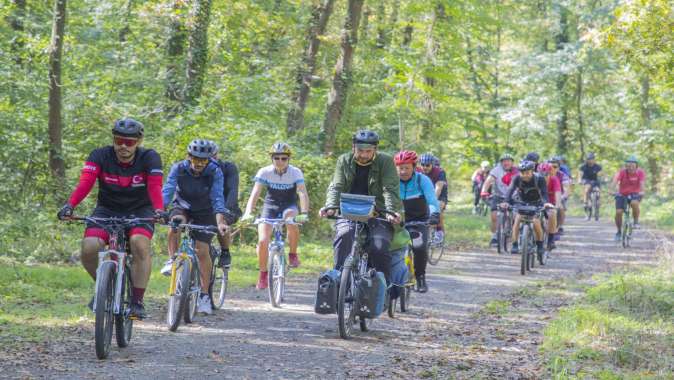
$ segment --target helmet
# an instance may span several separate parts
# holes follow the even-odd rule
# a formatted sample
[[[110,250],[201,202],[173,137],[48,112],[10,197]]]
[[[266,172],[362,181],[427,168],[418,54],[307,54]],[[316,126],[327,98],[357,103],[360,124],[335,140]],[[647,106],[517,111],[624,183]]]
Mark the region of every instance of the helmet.
[[[541,173],[547,174],[551,172],[552,166],[550,163],[545,162],[545,163],[540,164],[538,168],[538,171]]]
[[[638,161],[635,155],[630,155],[625,161],[625,163],[633,163],[638,164]]]
[[[534,170],[535,166],[535,163],[531,161],[526,160],[522,160],[517,168],[521,171],[525,171]]]
[[[548,161],[551,163],[555,163],[560,164],[561,162],[561,156],[557,155],[555,156],[554,156]]]
[[[535,152],[531,152],[526,155],[524,160],[529,161],[538,162],[540,158],[539,154]]]
[[[417,156],[416,152],[412,151],[405,150],[398,152],[394,157],[394,161],[397,166],[410,163],[414,165],[417,161],[418,156]]]
[[[352,137],[352,142],[355,144],[361,144],[378,145],[379,141],[379,136],[376,132],[369,130],[358,130]]]
[[[213,141],[212,140],[208,140],[212,147],[212,156],[214,156],[218,153],[219,149],[218,145]]]
[[[489,167],[490,165],[489,161],[482,161],[481,165],[480,165],[482,169]]]
[[[419,159],[420,164],[424,165],[433,164],[434,160],[435,157],[431,154],[429,153],[425,153],[421,155]]]
[[[436,166],[440,166],[440,160],[439,158],[434,156],[433,159],[433,164]]]
[[[284,154],[290,156],[292,153],[290,146],[287,143],[283,142],[275,142],[271,147],[269,151],[269,155]]]
[[[594,160],[595,158],[595,154],[592,152],[588,154],[586,158],[588,160]]]
[[[210,158],[213,154],[213,146],[210,141],[201,139],[194,140],[188,145],[187,150],[189,155],[200,158]]]
[[[129,118],[124,118],[116,121],[112,129],[112,133],[115,134],[130,137],[135,137],[139,138],[143,137],[144,133],[144,128],[143,124],[133,119]]]
[[[509,160],[513,161],[514,159],[512,155],[508,153],[503,153],[499,160],[501,162],[505,160]]]

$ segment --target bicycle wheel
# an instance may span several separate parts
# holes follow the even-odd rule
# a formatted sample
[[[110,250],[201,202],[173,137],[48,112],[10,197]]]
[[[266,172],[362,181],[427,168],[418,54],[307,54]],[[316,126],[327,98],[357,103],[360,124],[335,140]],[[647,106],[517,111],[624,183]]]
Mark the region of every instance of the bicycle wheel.
[[[95,319],[95,348],[98,359],[105,359],[109,353],[111,343],[114,320],[113,315],[115,267],[115,263],[108,261],[101,264],[97,272],[96,296]]]
[[[280,307],[282,302],[285,284],[285,261],[282,252],[276,249],[269,250],[268,279],[268,289],[270,302],[273,307]]]
[[[366,318],[363,318],[359,317],[359,325],[360,329],[362,332],[366,332],[369,331],[369,326],[371,322]]]
[[[628,219],[629,221],[629,215],[628,213],[624,213],[623,218],[623,222],[621,232],[621,237],[622,247],[626,249],[629,245],[629,239],[628,234],[629,224]]]
[[[434,239],[430,242],[428,258],[428,263],[432,265],[437,265],[444,253],[445,247],[443,242],[436,241]]]
[[[390,294],[390,292],[388,292],[387,296],[389,301],[388,304],[388,316],[391,318],[395,318],[397,299],[393,299]]]
[[[528,252],[529,249],[528,244],[528,239],[529,230],[527,225],[523,225],[522,228],[519,247],[521,256],[521,266],[520,271],[521,275],[525,275],[529,267],[528,260],[529,257]]]
[[[503,248],[504,246],[503,238],[504,236],[503,232],[504,228],[504,224],[505,218],[503,213],[499,212],[497,218],[497,229],[496,233],[497,239],[497,251],[500,255],[501,254],[505,253]]]
[[[186,307],[189,290],[190,276],[190,266],[186,260],[178,259],[174,265],[176,265],[176,274],[174,279],[175,283],[173,286],[174,288],[174,294],[170,294],[166,321],[170,331],[176,331],[179,325],[185,309]]]
[[[209,288],[209,295],[211,299],[213,309],[220,309],[223,305],[226,298],[228,287],[228,275],[229,269],[220,267],[213,265],[213,268],[211,278],[211,282]]]
[[[115,336],[118,347],[123,348],[128,346],[132,335],[133,321],[129,317],[129,312],[132,286],[131,285],[129,273],[129,269],[128,266],[125,270],[122,281],[121,297],[120,304],[120,313],[115,316]]]
[[[593,202],[593,210],[595,221],[598,221],[599,219],[599,194],[595,192],[594,195],[592,202]]]
[[[200,295],[200,280],[199,278],[200,274],[198,268],[197,258],[193,256],[190,257],[191,263],[191,268],[190,279],[188,288],[188,293],[186,299],[186,304],[184,312],[184,319],[185,323],[191,323],[194,321],[194,317],[196,313],[197,306]]]
[[[338,296],[337,308],[338,320],[338,328],[341,339],[349,339],[352,332],[352,327],[355,321],[357,291],[354,285],[351,263],[348,258],[341,273],[340,286]]]
[[[405,287],[401,289],[400,296],[399,295],[400,301],[400,311],[403,312],[407,312],[409,308],[409,302],[411,294],[411,287],[409,286],[405,286]]]

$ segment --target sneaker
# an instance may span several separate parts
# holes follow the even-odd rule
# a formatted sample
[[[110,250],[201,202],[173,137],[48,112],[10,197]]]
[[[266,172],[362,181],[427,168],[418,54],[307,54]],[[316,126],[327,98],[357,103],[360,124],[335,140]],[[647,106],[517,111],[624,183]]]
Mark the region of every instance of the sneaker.
[[[94,310],[93,308],[94,304],[94,300],[95,296],[92,296],[91,300],[90,301],[87,306],[93,313]]]
[[[443,242],[444,240],[444,231],[440,230],[436,230],[435,235],[435,243],[439,244]]]
[[[621,232],[617,232],[614,237],[614,241],[618,242],[621,241],[622,235],[621,237]]]
[[[634,230],[640,229],[641,227],[639,223],[638,222],[634,222],[633,227]]]
[[[491,246],[496,246],[498,243],[498,241],[496,237],[492,237],[489,244]]]
[[[564,228],[560,227],[558,230],[558,234],[561,235],[565,234],[564,233]]]
[[[519,254],[519,248],[517,243],[513,243],[510,252],[512,254]]]
[[[167,260],[165,264],[162,268],[160,272],[163,275],[169,277],[171,276],[173,261],[174,263],[174,259],[170,258],[172,259]]]
[[[146,316],[146,315],[143,303],[139,302],[133,302],[130,304],[130,308],[129,317],[131,319],[141,320],[147,317]]]
[[[197,307],[197,312],[202,314],[211,315],[213,311],[212,309],[211,300],[208,294],[203,294],[198,298]]]
[[[256,285],[256,289],[260,290],[267,289],[268,287],[268,272],[266,271],[260,271],[258,281]]]
[[[220,267],[225,268],[229,268],[231,265],[231,254],[229,251],[221,250],[220,256],[219,257],[217,266]]]
[[[553,240],[549,240],[547,246],[547,250],[550,251],[557,248],[555,243],[554,242]]]
[[[425,280],[425,275],[418,275],[417,278],[417,288],[418,292],[422,293],[426,293],[428,291],[428,287]]]
[[[297,254],[295,253],[290,253],[289,256],[289,266],[292,268],[296,268],[300,266],[300,262]]]

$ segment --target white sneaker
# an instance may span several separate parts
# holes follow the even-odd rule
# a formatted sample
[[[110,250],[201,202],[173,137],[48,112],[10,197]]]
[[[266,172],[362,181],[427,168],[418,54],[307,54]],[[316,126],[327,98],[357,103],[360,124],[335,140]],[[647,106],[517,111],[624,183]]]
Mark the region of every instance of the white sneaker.
[[[212,307],[210,297],[207,295],[203,295],[198,299],[197,308],[197,312],[202,314],[211,315],[212,313]]]
[[[169,277],[171,276],[173,262],[174,260],[172,259],[168,259],[165,264],[160,271],[162,275]]]
[[[435,233],[435,242],[438,243],[438,244],[443,242],[444,240],[444,231],[440,230],[437,230]]]

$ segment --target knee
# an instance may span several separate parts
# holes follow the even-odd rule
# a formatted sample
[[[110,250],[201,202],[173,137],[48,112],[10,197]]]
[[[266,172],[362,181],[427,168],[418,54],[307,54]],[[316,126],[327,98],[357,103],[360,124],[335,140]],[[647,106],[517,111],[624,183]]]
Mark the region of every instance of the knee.
[[[258,241],[258,245],[262,246],[266,246],[269,245],[270,241],[270,237],[268,236],[259,236]]]
[[[145,258],[149,256],[150,250],[150,239],[143,235],[134,235],[129,238],[129,243],[134,255],[139,258]]]
[[[81,252],[82,256],[89,256],[97,254],[104,246],[104,242],[100,238],[92,237],[87,237],[82,240],[81,247]]]

